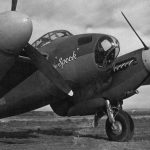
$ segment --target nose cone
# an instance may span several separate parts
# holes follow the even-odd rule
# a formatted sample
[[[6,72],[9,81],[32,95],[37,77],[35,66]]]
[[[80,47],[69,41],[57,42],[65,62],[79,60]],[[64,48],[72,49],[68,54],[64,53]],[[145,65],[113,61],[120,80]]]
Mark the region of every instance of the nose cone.
[[[150,49],[146,50],[143,50],[142,53],[142,58],[144,65],[149,72],[150,72]]]
[[[27,16],[18,12],[14,11],[8,11],[10,12],[5,12],[0,14],[0,50],[5,52],[8,53],[15,54],[20,52],[22,48],[26,45],[30,38],[32,33],[32,23],[31,19]]]

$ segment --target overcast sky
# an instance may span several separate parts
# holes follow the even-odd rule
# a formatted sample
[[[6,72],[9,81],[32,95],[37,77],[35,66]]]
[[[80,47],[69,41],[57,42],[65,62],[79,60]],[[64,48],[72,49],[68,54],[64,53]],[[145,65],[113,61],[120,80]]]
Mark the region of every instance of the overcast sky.
[[[33,24],[33,33],[32,37],[30,41],[31,43],[35,40],[40,36],[48,32],[53,30],[64,29],[68,30],[74,34],[89,33],[89,32],[100,33],[104,33],[112,35],[116,37],[120,41],[121,47],[121,55],[134,50],[143,46],[139,41],[135,35],[131,30],[122,16],[120,11],[123,11],[131,22],[139,34],[148,46],[150,43],[150,0],[89,0],[18,0],[17,10],[28,15],[32,18]],[[150,108],[150,87],[144,87],[140,89],[140,94],[129,99],[125,101],[125,108]],[[10,9],[11,0],[0,0],[0,12],[6,11]]]

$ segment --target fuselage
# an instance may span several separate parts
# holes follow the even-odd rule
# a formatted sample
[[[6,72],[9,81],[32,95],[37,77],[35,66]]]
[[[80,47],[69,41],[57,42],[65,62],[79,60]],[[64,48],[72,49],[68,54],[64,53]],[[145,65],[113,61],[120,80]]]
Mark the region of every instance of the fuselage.
[[[38,108],[48,104],[50,104],[53,110],[59,115],[67,115],[70,108],[82,102],[88,101],[92,102],[93,99],[102,98],[109,99],[113,104],[113,102],[122,100],[134,94],[134,92],[129,95],[128,93],[136,90],[148,76],[148,72],[144,65],[142,58],[142,53],[143,49],[137,50],[117,58],[115,62],[111,71],[111,78],[109,83],[109,78],[106,71],[104,71],[99,67],[95,61],[95,48],[98,41],[101,37],[107,35],[101,34],[86,34],[80,35],[60,38],[55,40],[51,43],[39,49],[39,50],[47,59],[53,63],[53,65],[57,70],[70,85],[74,92],[74,96],[70,97],[65,94],[60,90],[40,72],[34,70],[32,74],[22,82],[16,86],[8,92],[3,95],[0,100],[0,118],[11,116]],[[20,58],[24,61],[29,58]]]
[[[64,38],[56,40],[51,44],[46,46],[41,49],[41,52],[48,55],[53,56],[53,62],[54,66],[62,75],[72,86],[72,88],[77,88],[77,90],[82,88],[85,89],[86,93],[83,97],[83,100],[88,94],[88,90],[95,89],[93,86],[99,86],[95,84],[103,84],[105,77],[107,80],[107,73],[101,70],[96,63],[95,58],[95,47],[98,40],[103,34],[87,34],[74,36],[70,38]],[[101,91],[97,90],[93,90],[92,96],[93,98],[99,96],[105,97],[111,100],[119,100],[128,97],[127,93],[130,91],[134,91],[140,86],[142,82],[149,74],[143,62],[142,57],[142,53],[143,49],[140,49],[124,55],[116,59],[111,74],[113,79],[111,85],[106,89],[100,88]],[[84,38],[90,37],[91,35],[93,40],[87,43],[86,42],[82,45],[78,45],[79,39]],[[87,99],[90,99],[89,95]],[[77,102],[78,97],[75,101]]]

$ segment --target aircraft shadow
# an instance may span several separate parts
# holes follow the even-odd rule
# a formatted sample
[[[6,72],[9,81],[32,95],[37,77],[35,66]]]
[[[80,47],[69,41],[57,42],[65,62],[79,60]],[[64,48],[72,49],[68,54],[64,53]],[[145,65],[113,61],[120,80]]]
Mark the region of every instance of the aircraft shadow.
[[[4,142],[4,138],[5,139],[24,139],[35,138],[39,138],[41,133],[42,135],[59,136],[67,136],[84,137],[98,139],[108,140],[107,138],[102,135],[85,134],[79,133],[76,131],[80,130],[80,128],[60,128],[56,127],[58,128],[52,128],[44,129],[40,128],[38,129],[27,129],[23,131],[17,130],[19,131],[0,131],[0,142]],[[83,129],[85,128],[81,128],[81,131]],[[1,140],[2,138],[3,140]],[[10,143],[11,145],[11,142]]]
[[[70,128],[62,129],[64,128],[52,128],[54,129],[39,130],[38,133],[47,135],[60,136],[68,136],[83,137],[92,138],[97,139],[101,139],[108,140],[107,138],[101,135],[86,134],[78,133],[76,130],[76,129]],[[77,129],[78,130],[80,130],[80,128]],[[83,128],[81,128],[81,129],[85,129]]]
[[[40,133],[41,135],[58,136],[69,136],[80,137],[91,138],[95,139],[104,140],[108,141],[108,138],[103,134],[97,134],[81,133],[77,131],[79,131],[86,128],[61,128],[57,127],[55,128],[49,128],[45,129],[41,128],[35,129],[26,129],[22,131],[21,130],[15,131],[0,131],[0,143],[9,144],[18,144],[31,143],[35,142],[30,139],[31,138],[40,138]],[[150,135],[147,135],[147,134],[143,136],[139,135],[135,135],[132,140],[132,142],[135,142],[143,140],[148,140],[150,139]],[[20,140],[17,140],[18,139]]]
[[[29,139],[32,138],[38,138],[38,136],[33,134],[31,131],[10,131],[12,132],[5,131],[7,132],[3,131],[0,131],[0,143],[7,144],[23,144],[28,143],[32,143],[34,142]]]
[[[9,132],[5,131],[7,132],[3,131],[0,131],[0,139],[3,138],[7,139],[8,138],[24,139],[31,138],[37,138],[38,136],[31,134],[33,133],[29,130],[27,131],[13,131]]]

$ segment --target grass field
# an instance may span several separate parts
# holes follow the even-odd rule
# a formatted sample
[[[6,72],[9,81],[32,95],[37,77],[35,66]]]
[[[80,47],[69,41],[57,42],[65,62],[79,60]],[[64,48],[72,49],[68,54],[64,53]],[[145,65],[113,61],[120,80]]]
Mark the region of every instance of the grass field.
[[[114,142],[108,141],[107,137],[105,133],[105,118],[101,120],[98,128],[93,128],[92,126],[93,116],[68,118],[66,117],[59,117],[51,112],[31,112],[18,116],[8,118],[0,120],[0,149],[3,150],[54,150],[84,150],[82,149],[91,150],[132,150],[130,149],[137,150],[145,150],[143,149],[150,150],[150,115],[149,111],[129,111],[133,118],[135,125],[135,133],[133,139],[129,142]]]

